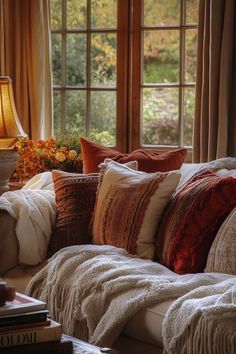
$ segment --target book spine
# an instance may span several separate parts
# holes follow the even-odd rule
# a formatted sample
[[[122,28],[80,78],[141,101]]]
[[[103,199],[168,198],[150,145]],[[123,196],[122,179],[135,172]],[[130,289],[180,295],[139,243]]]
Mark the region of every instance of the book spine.
[[[56,342],[52,342],[38,343],[37,345],[33,344],[29,344],[26,346],[18,346],[1,348],[1,354],[54,354],[73,354],[73,345],[71,341],[64,341],[60,342],[54,341]]]
[[[39,313],[36,312],[31,315],[23,314],[21,315],[0,317],[0,329],[2,327],[21,324],[31,323],[38,322],[42,321],[42,322],[47,320],[49,313],[46,309],[45,311],[37,312]]]
[[[60,340],[62,332],[61,326],[57,327],[52,327],[52,328],[49,326],[45,329],[46,328],[29,329],[25,331],[21,331],[13,333],[4,333],[0,334],[0,347],[5,347],[21,345],[31,344],[44,342]]]

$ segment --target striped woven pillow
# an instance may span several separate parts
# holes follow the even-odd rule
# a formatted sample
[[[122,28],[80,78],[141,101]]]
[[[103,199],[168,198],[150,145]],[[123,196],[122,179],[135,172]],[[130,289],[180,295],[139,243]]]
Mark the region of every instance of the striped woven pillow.
[[[110,160],[100,165],[99,184],[92,224],[92,231],[93,243],[98,244],[107,244],[126,249],[133,254],[137,254],[141,257],[149,259],[153,259],[155,250],[155,242],[154,238],[156,230],[164,208],[171,195],[175,189],[180,179],[180,173],[176,171],[165,173],[149,173],[131,170],[129,167]]]
[[[91,242],[91,236],[89,232],[89,227],[95,202],[98,180],[98,174],[86,174],[88,175],[67,172],[56,170],[52,170],[52,176],[54,185],[57,210],[57,214],[55,226],[50,240],[49,249],[49,253],[50,255],[56,252],[61,248],[77,244],[85,244]]]
[[[179,274],[203,272],[205,267],[209,250],[216,235],[221,225],[232,210],[236,205],[236,178],[218,176],[210,171],[205,171],[189,181],[185,184],[173,195],[169,204],[164,213],[158,230],[156,250],[157,252],[157,261],[165,265]]]

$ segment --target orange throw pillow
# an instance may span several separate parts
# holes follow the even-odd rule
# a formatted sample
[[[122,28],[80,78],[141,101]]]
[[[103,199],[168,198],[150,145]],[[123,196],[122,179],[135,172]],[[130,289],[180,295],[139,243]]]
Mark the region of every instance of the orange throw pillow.
[[[184,161],[187,151],[185,148],[182,148],[175,150],[162,153],[152,152],[142,149],[135,150],[129,154],[123,154],[116,150],[97,144],[83,138],[80,139],[82,153],[83,157],[83,172],[84,174],[99,172],[99,164],[103,162],[107,158],[111,159],[122,164],[132,161],[136,160],[138,163],[138,170],[150,173],[155,172],[167,172],[173,170],[179,169]]]
[[[100,167],[98,190],[96,197],[96,202],[91,224],[93,239],[93,243],[100,245],[111,245],[117,247],[125,248],[129,253],[136,254],[142,258],[153,259],[155,250],[155,241],[154,236],[164,209],[177,185],[181,176],[179,171],[148,173],[134,170],[124,165],[111,160],[106,160]]]

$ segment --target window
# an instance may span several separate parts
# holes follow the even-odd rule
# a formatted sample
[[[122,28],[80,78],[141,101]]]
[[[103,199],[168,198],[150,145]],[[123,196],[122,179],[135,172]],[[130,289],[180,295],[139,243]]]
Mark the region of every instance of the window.
[[[117,147],[124,152],[141,146],[167,148],[179,146],[191,146],[194,111],[195,91],[198,0],[55,0],[51,0],[51,15],[54,105],[54,133],[73,132],[89,137],[104,144]]]

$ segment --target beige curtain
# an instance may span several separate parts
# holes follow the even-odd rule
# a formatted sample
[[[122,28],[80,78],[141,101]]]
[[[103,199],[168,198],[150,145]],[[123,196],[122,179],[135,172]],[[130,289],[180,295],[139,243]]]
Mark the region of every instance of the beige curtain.
[[[50,50],[49,6],[49,0],[0,0],[0,48],[1,52],[0,63],[0,76],[6,75],[11,77],[13,84],[14,93],[18,115],[24,130],[29,136],[35,140],[47,138],[51,136],[52,132],[52,92],[51,88],[52,84],[51,73]]]
[[[196,97],[196,110],[194,130],[193,157],[193,162],[203,162],[226,156],[236,156],[236,4],[235,0],[200,0],[199,9],[198,43],[197,64]]]

